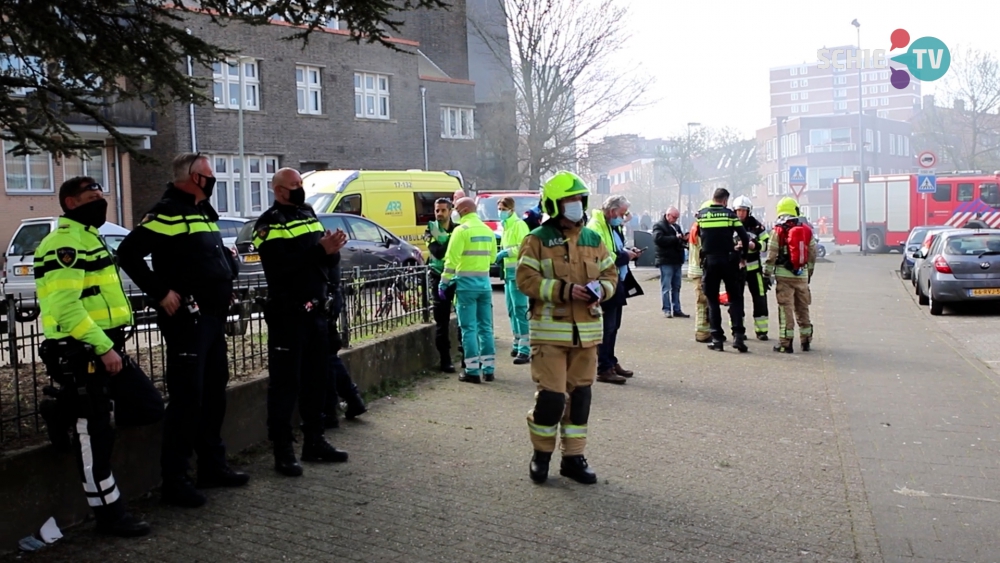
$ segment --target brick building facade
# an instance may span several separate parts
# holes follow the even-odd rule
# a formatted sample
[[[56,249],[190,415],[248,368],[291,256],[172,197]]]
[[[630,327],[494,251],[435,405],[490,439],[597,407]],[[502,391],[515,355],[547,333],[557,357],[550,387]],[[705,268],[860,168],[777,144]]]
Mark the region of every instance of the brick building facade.
[[[292,31],[283,22],[253,27],[237,23],[215,26],[207,16],[189,15],[183,25],[220,46],[239,50],[239,60],[209,68],[194,68],[194,74],[212,87],[216,103],[193,107],[194,133],[190,106],[178,103],[159,111],[159,132],[148,151],[159,163],[138,167],[134,176],[134,217],[140,217],[160,196],[170,176],[169,163],[175,153],[196,150],[211,157],[218,181],[213,203],[222,215],[253,217],[267,208],[274,197],[267,188],[275,169],[286,166],[301,169],[424,169],[424,126],[426,118],[427,160],[428,169],[461,169],[467,180],[476,181],[478,147],[474,130],[476,101],[474,84],[469,79],[464,2],[453,2],[449,11],[415,11],[407,14],[402,37],[391,39],[403,53],[382,46],[352,43],[346,30],[323,28],[311,35],[308,44],[284,40]],[[239,161],[239,112],[241,80],[244,94],[244,162]],[[241,185],[240,167],[246,166],[245,186]],[[425,44],[410,38],[417,33]]]

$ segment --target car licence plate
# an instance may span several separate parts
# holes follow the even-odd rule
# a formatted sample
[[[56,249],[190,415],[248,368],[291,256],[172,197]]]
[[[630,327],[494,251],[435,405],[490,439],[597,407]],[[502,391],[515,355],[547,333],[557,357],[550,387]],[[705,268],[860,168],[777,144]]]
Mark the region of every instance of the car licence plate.
[[[20,266],[15,266],[14,270],[14,274],[20,276],[27,276],[32,275],[33,271],[33,266],[22,265]]]
[[[983,289],[974,289],[970,290],[970,296],[1000,296],[1000,288],[985,288]]]
[[[259,254],[248,254],[243,257],[244,264],[245,263],[256,263],[260,262],[260,258]]]

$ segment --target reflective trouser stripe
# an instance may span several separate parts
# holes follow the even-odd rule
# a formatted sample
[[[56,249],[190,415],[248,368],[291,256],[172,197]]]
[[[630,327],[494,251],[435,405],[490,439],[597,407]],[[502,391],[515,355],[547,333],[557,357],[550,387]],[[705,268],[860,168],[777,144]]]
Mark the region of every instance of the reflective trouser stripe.
[[[534,435],[545,438],[553,438],[556,436],[558,425],[546,426],[539,425],[531,421],[528,421],[529,432]]]
[[[560,429],[561,437],[564,439],[570,439],[587,438],[587,425],[567,425],[563,424]]]
[[[120,496],[113,474],[97,483],[94,474],[94,455],[88,427],[88,419],[79,417],[76,424],[76,430],[80,446],[81,462],[83,477],[83,487],[87,497],[88,505],[92,507],[98,507],[111,504],[118,500]]]
[[[760,333],[767,333],[769,329],[768,317],[757,317],[759,318],[754,318],[755,332]]]

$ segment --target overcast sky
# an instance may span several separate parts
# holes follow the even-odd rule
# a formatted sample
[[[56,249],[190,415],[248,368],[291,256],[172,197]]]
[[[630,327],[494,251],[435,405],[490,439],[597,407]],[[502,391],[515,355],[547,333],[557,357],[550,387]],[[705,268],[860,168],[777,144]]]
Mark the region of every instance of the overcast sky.
[[[939,37],[953,52],[959,44],[1000,53],[1000,5],[989,0],[877,0],[763,0],[754,2],[734,0],[698,0],[683,3],[660,0],[619,0],[630,6],[632,35],[625,52],[629,59],[639,59],[656,80],[651,96],[657,102],[648,109],[620,119],[606,131],[611,134],[637,133],[647,137],[667,136],[683,131],[687,122],[699,122],[708,127],[733,126],[748,135],[769,124],[769,67],[816,61],[816,50],[825,46],[855,44],[857,35],[850,22],[857,17],[861,25],[862,49],[889,49],[891,31],[902,27],[910,33],[911,41],[924,36]],[[923,83],[922,94],[933,93],[935,83]],[[892,56],[905,50],[895,49]]]

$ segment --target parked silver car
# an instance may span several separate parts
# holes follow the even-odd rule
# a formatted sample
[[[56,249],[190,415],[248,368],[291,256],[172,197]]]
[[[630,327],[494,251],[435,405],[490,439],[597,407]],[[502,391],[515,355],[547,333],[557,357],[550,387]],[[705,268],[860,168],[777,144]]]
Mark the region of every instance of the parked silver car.
[[[920,304],[929,306],[932,315],[942,315],[945,303],[995,301],[1000,299],[1000,230],[981,230],[961,229],[942,232],[935,240],[926,256],[918,251],[914,256],[920,255],[923,259],[919,266],[918,293]]]

